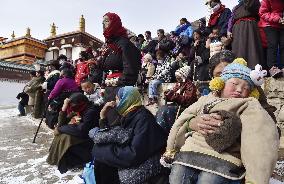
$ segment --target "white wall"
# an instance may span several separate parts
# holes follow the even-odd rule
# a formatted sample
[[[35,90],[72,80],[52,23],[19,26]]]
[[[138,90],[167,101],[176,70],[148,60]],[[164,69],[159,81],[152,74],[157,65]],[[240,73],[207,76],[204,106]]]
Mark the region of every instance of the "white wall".
[[[49,61],[53,59],[53,52],[51,51],[47,51],[45,55],[45,61]]]
[[[80,52],[85,50],[85,48],[81,47],[73,47],[72,50],[72,60],[74,61],[79,58],[79,56]]]

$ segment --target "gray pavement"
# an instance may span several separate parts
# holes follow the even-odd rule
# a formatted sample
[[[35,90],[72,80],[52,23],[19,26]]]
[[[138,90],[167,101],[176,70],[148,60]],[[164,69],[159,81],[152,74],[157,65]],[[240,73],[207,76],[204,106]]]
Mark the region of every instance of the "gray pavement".
[[[0,110],[0,144],[1,142],[0,151],[0,184],[18,184],[16,183],[25,184],[42,184],[65,183],[76,183],[76,177],[81,171],[74,172],[70,171],[65,174],[61,175],[55,166],[49,166],[46,162],[48,151],[53,136],[51,131],[50,131],[44,126],[40,130],[36,143],[32,143],[34,133],[38,125],[39,121],[34,121],[29,117],[16,117],[17,111],[14,109],[7,109],[5,110]]]

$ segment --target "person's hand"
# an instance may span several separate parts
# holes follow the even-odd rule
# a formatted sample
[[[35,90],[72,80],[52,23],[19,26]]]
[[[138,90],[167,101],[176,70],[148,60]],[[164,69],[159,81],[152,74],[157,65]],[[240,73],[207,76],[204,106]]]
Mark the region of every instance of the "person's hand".
[[[60,132],[59,132],[57,127],[55,127],[54,130],[54,135],[56,136],[60,134]]]
[[[221,37],[221,42],[226,46],[228,46],[230,43],[231,41],[232,40],[224,36]]]
[[[98,127],[94,127],[96,128],[91,129],[88,134],[91,139],[95,136],[100,129]]]
[[[230,40],[231,38],[232,40],[233,36],[232,32],[227,32],[227,36]]]
[[[106,117],[106,115],[110,108],[114,108],[116,106],[116,102],[114,101],[109,101],[111,102],[107,102],[104,106],[100,112],[100,119],[105,119]]]
[[[210,33],[208,37],[210,39],[214,38],[214,37],[213,33]]]
[[[199,45],[200,41],[198,40],[197,39],[194,43],[194,47],[197,47]]]
[[[204,114],[196,117],[190,121],[189,128],[202,134],[205,135],[216,132],[219,128],[222,125],[223,121],[220,115],[219,115],[215,113],[210,113],[212,114]]]
[[[70,124],[79,124],[81,120],[81,116],[76,116],[72,117],[72,118],[70,122]]]
[[[65,112],[67,109],[70,102],[70,99],[68,98],[67,97],[64,101],[64,103],[62,107],[62,111]]]

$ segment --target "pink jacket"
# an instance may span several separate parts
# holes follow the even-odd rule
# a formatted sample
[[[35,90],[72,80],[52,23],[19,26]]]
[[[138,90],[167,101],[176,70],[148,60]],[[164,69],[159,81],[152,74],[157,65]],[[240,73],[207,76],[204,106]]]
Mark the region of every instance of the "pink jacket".
[[[284,1],[280,0],[262,0],[260,9],[259,10],[260,20],[258,24],[259,27],[266,27],[270,26],[276,28],[284,28],[284,26],[279,23],[280,18],[284,17],[283,16],[284,6]]]

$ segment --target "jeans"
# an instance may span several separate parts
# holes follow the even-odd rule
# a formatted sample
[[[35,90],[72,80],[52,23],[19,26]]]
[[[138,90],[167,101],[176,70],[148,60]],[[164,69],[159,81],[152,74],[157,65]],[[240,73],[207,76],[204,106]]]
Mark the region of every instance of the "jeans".
[[[149,98],[153,99],[154,98],[158,98],[159,94],[158,93],[158,86],[162,83],[164,82],[162,80],[158,80],[156,79],[151,81],[150,80],[149,87]]]
[[[20,113],[21,116],[25,116],[26,112],[25,114],[25,107],[20,103],[18,103],[18,109]]]
[[[170,176],[169,179],[170,184],[238,184],[242,183],[238,180],[234,181],[223,177],[218,175],[203,171],[189,167],[178,164],[174,164],[171,170]]]
[[[278,29],[271,27],[265,27],[264,30],[266,35],[267,41],[267,66],[270,68],[278,65],[277,62],[277,54],[279,48],[280,56],[280,64],[283,65],[284,63],[284,29]]]

